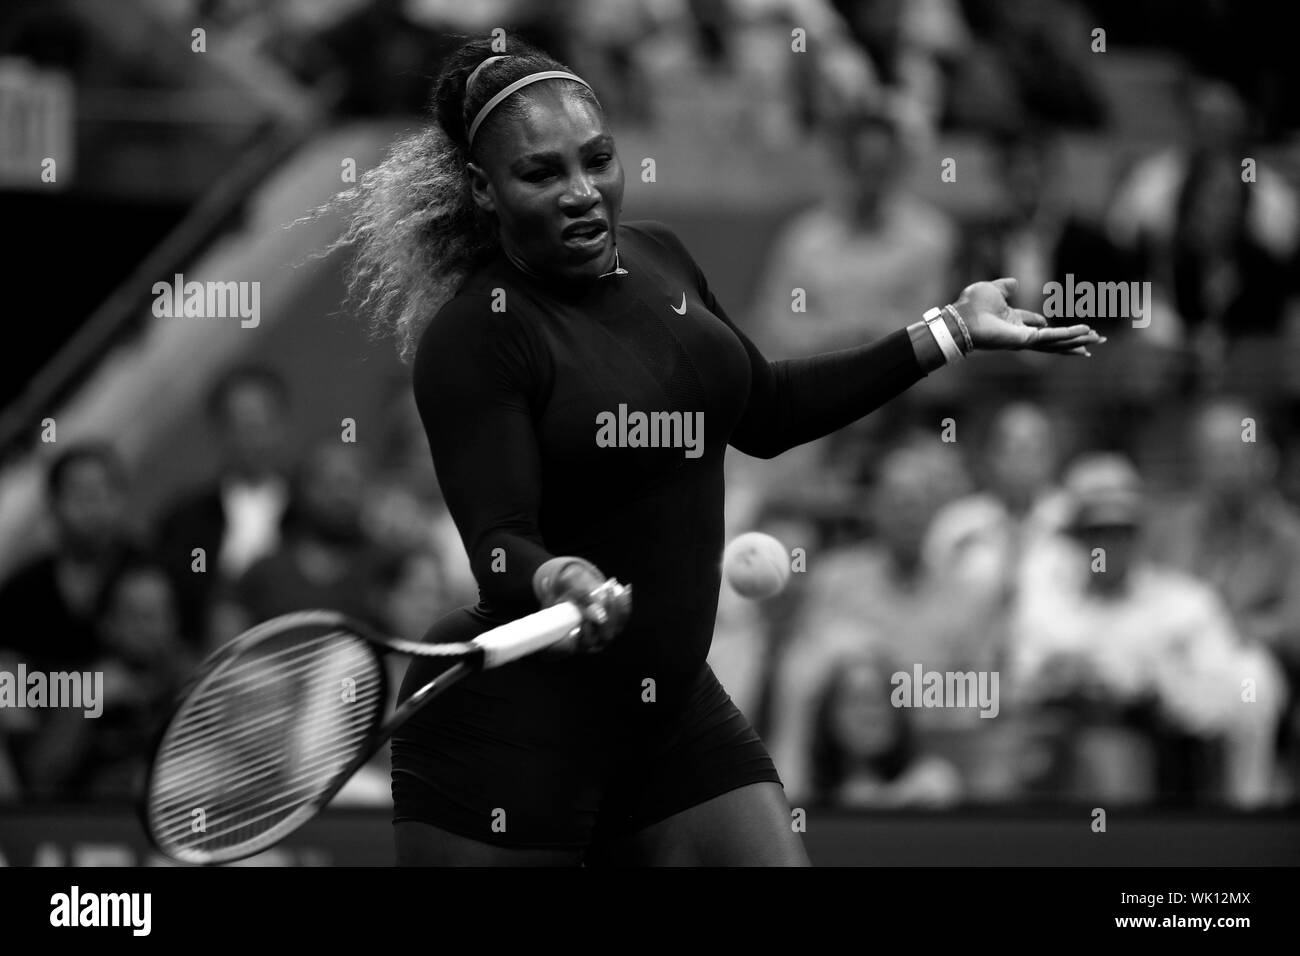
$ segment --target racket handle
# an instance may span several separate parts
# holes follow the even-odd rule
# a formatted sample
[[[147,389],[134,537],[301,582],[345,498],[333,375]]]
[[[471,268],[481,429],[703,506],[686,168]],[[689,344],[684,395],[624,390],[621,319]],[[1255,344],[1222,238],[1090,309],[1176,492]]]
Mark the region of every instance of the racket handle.
[[[576,605],[567,600],[488,631],[471,641],[484,651],[484,669],[493,668],[543,649],[557,642],[581,625],[584,616]]]

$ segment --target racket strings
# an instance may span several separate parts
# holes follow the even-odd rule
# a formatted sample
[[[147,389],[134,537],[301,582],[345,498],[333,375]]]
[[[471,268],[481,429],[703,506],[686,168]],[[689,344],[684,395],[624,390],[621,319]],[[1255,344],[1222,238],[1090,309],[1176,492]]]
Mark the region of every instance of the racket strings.
[[[180,749],[192,739],[208,736],[213,726],[229,718],[229,712],[241,696],[254,696],[263,693],[262,681],[300,683],[309,675],[319,671],[319,654],[304,653],[303,647],[295,647],[248,661],[237,661],[221,671],[201,696],[190,701],[184,722],[175,724],[170,739],[171,745]],[[295,703],[286,696],[275,710],[275,701],[268,702],[264,715],[269,721],[282,720],[291,715]],[[222,738],[228,744],[237,743],[241,735],[238,731],[227,731]],[[262,736],[259,727],[250,723],[243,732],[244,736]]]
[[[371,681],[350,676],[371,663],[370,654],[342,655],[335,649],[333,662],[322,661],[319,647],[301,655],[304,663],[291,672],[263,672],[251,686],[247,674],[232,669],[234,681],[224,675],[211,682],[199,704],[221,698],[221,707],[194,707],[199,716],[193,729],[180,720],[175,740],[165,752],[155,775],[157,799],[171,805],[175,819],[158,821],[165,833],[177,832],[182,842],[210,846],[245,829],[255,838],[259,827],[319,794],[364,740],[370,720],[350,727],[339,705],[347,703],[351,712],[370,714],[365,698],[374,694]],[[203,809],[203,829],[194,826],[195,809]],[[351,681],[353,694],[343,695],[344,680]],[[336,669],[348,677],[329,672]]]
[[[148,807],[153,830],[161,848],[177,858],[194,862],[216,862],[245,855],[275,842],[280,833],[294,828],[298,814],[314,812],[314,804],[368,744],[370,734],[384,706],[382,664],[370,645],[358,636],[338,630],[323,634],[302,627],[271,636],[242,651],[198,686],[173,720],[154,765]]]

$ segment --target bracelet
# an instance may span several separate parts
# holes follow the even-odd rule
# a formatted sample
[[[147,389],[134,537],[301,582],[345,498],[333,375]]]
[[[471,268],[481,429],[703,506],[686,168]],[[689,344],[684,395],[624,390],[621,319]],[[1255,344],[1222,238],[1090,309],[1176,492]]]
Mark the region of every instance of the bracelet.
[[[963,356],[961,352],[942,318],[943,311],[936,306],[924,313],[923,317],[945,358],[945,364],[951,364],[960,360]]]
[[[974,350],[973,342],[966,324],[958,311],[953,304],[948,304],[944,308],[955,320],[964,340],[965,348],[965,352],[969,353]]]

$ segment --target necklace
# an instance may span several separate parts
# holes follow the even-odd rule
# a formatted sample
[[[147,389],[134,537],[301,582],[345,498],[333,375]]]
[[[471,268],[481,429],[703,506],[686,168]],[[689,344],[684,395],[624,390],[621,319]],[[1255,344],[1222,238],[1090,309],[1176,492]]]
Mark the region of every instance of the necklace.
[[[622,268],[620,262],[618,249],[615,245],[615,269],[600,276],[597,278],[602,278],[613,275],[625,275],[629,274],[627,270]]]
[[[543,278],[503,246],[503,250],[510,261],[524,273],[536,279]],[[610,276],[629,275],[628,270],[622,268],[618,249],[615,245],[615,269],[596,278],[604,278]]]

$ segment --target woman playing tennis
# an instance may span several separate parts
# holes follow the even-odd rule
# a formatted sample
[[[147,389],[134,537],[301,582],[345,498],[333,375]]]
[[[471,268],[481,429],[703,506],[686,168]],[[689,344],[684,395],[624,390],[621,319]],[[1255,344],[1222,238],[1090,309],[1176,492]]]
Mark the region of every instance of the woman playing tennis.
[[[805,865],[808,861],[772,760],[706,664],[720,587],[725,448],[767,459],[850,424],[970,349],[1022,349],[1081,354],[1101,338],[1085,325],[1049,329],[1043,316],[1009,307],[1012,279],[971,284],[954,304],[867,345],[799,360],[768,360],[727,316],[688,250],[659,222],[620,222],[625,174],[597,97],[569,68],[517,39],[499,56],[485,40],[465,43],[446,60],[434,91],[435,123],[405,138],[358,185],[344,242],[357,246],[352,285],[413,361],[414,391],[440,484],[478,581],[480,600],[436,621],[427,640],[464,642],[497,625],[568,598],[583,607],[587,623],[563,648],[466,679],[404,726],[392,742],[397,857],[400,864],[592,864]],[[693,450],[672,430],[605,429],[598,423],[640,412],[653,421],[702,423]],[[629,615],[594,589],[609,577],[634,587],[636,605]],[[403,695],[437,673],[437,662],[415,661],[407,674]]]

